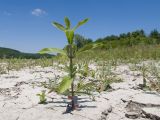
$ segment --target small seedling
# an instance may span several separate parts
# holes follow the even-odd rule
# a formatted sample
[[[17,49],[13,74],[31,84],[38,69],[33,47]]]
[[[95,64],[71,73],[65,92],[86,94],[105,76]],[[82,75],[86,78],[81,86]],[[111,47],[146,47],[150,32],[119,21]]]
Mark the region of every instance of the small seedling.
[[[147,82],[146,79],[146,75],[147,77],[146,73],[147,69],[145,65],[143,63],[142,67],[141,71],[142,69],[143,82],[143,86],[144,88],[147,87],[146,82]]]
[[[39,94],[36,95],[39,96],[40,101],[39,104],[46,104],[47,99],[46,98],[46,91],[43,91]]]

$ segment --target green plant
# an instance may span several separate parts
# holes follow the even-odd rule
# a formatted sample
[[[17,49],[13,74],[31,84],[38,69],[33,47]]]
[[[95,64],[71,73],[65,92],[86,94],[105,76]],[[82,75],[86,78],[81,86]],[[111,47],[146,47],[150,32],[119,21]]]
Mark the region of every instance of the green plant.
[[[74,45],[74,39],[73,41],[74,35],[75,30],[88,21],[88,18],[83,20],[79,22],[78,23],[75,27],[71,28],[71,24],[69,19],[66,16],[64,20],[65,22],[66,27],[65,25],[65,27],[62,25],[56,22],[53,22],[52,25],[54,26],[65,33],[68,43],[68,45],[66,45],[65,50],[60,49],[56,48],[46,48],[42,49],[39,53],[48,53],[55,52],[59,53],[63,55],[66,55],[69,59],[69,76],[67,76],[63,77],[63,78],[60,84],[58,89],[58,93],[64,93],[71,85],[71,88],[72,98],[74,97],[74,79],[76,71],[74,66],[73,63],[73,58],[75,58],[77,47],[76,49],[76,45]],[[74,110],[74,103],[73,98],[72,101],[72,110]]]
[[[47,99],[46,98],[46,93],[45,92],[47,91],[43,91],[39,94],[36,95],[39,96],[40,101],[39,104],[45,104]]]
[[[78,67],[77,72],[80,73],[81,77],[87,77],[89,74],[89,70],[88,63],[83,63],[85,64],[78,64]]]
[[[92,100],[95,101],[95,97],[93,93],[98,90],[96,89],[97,87],[97,82],[93,81],[89,81],[79,80],[76,86],[75,87],[75,94],[80,95],[85,94],[89,95]]]
[[[12,59],[7,59],[7,68],[6,66],[7,70],[7,71],[9,75],[9,71],[12,70],[12,64],[13,66],[12,61]]]
[[[160,69],[157,63],[156,65],[153,61],[150,65],[150,70],[149,71],[151,75],[153,78],[154,79],[150,80],[150,88],[153,90],[160,91],[160,76],[159,72],[160,74]]]
[[[146,80],[147,74],[146,76],[147,68],[143,62],[143,64],[141,68],[143,79],[143,86],[144,88],[147,87],[146,84],[147,81]]]
[[[6,74],[7,73],[6,68],[6,64],[4,63],[0,63],[0,74]]]
[[[91,70],[90,73],[92,78],[95,78],[96,72],[93,70]]]

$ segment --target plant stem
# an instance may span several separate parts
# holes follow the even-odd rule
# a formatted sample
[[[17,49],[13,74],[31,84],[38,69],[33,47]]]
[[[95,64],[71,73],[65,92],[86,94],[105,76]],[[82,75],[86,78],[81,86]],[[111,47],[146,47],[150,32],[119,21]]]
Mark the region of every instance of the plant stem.
[[[70,44],[70,58],[69,56],[70,62],[70,76],[72,80],[73,78],[73,63],[72,58],[73,60],[72,50],[72,46]],[[73,79],[71,86],[72,100],[72,110],[74,110],[74,81]]]

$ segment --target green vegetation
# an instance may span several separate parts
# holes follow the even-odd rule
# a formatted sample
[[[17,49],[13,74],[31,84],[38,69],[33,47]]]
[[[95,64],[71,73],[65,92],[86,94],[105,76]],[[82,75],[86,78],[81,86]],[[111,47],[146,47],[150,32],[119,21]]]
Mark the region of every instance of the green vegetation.
[[[156,30],[150,31],[152,32],[148,35],[147,36],[143,30],[137,30],[137,31],[125,33],[120,34],[119,36],[113,35],[102,38],[100,38],[96,40],[90,44],[85,45],[81,50],[82,51],[86,50],[90,50],[92,48],[96,48],[96,50],[99,49],[104,50],[108,50],[116,48],[120,49],[123,48],[133,47],[134,48],[136,46],[140,46],[145,47],[147,45],[158,45],[160,42],[160,33]]]
[[[69,19],[66,16],[64,20],[65,21],[66,27],[65,27],[62,25],[56,22],[51,23],[57,28],[65,33],[68,43],[68,46],[67,44],[65,48],[66,50],[67,51],[55,48],[45,48],[40,51],[40,53],[46,53],[53,52],[57,52],[67,56],[69,59],[69,64],[68,69],[69,67],[68,71],[69,69],[69,75],[64,77],[63,78],[58,88],[58,93],[63,93],[67,90],[68,90],[71,85],[72,101],[72,110],[76,109],[75,108],[74,97],[74,81],[76,72],[76,68],[73,63],[73,58],[75,57],[76,53],[76,45],[74,43],[74,34],[75,30],[88,21],[88,19],[85,19],[79,22],[78,23],[75,27],[71,28],[71,24]]]
[[[130,64],[130,70],[136,71],[140,72],[143,79],[143,90],[153,90],[160,91],[160,70],[158,60],[160,60],[160,33],[156,30],[151,31],[151,33],[147,36],[143,30],[138,30],[133,32],[125,33],[118,35],[113,35],[98,39],[94,41],[77,34],[74,35],[74,31],[81,25],[85,23],[89,19],[86,19],[78,23],[77,27],[71,28],[70,22],[68,18],[65,19],[66,28],[57,22],[53,22],[53,25],[64,32],[67,38],[68,43],[63,49],[53,48],[44,48],[39,52],[43,54],[32,54],[22,53],[18,51],[10,49],[4,48],[0,48],[0,66],[0,74],[9,74],[13,70],[19,70],[23,68],[28,68],[32,69],[36,66],[46,67],[51,66],[58,70],[65,71],[69,74],[60,79],[53,80],[49,80],[49,82],[43,82],[40,87],[44,87],[48,89],[49,93],[54,91],[60,94],[71,96],[72,102],[72,110],[74,110],[74,104],[73,99],[75,95],[87,94],[95,101],[93,92],[98,92],[107,91],[108,89],[112,89],[110,84],[114,82],[122,82],[123,80],[119,78],[111,72],[119,65],[124,64]],[[46,103],[46,94],[48,93],[42,91],[43,92],[38,95],[40,99],[40,103]],[[145,61],[153,61],[158,64],[145,64]],[[52,52],[59,53],[54,57],[45,53],[54,53]],[[89,65],[97,66],[95,69]],[[75,78],[79,81],[74,82]],[[39,58],[41,59],[34,59]]]
[[[74,42],[77,48],[77,50],[78,50],[83,47],[87,44],[92,43],[92,39],[90,39],[86,38],[81,35],[77,34],[75,34],[74,38]]]
[[[45,104],[47,99],[46,100],[46,96],[45,91],[42,91],[42,93],[36,95],[39,96],[40,101],[39,104]]]
[[[121,34],[118,36],[113,35],[105,37],[105,38],[98,39],[95,41],[91,43],[89,43],[85,45],[80,49],[79,50],[77,54],[77,59],[79,60],[83,58],[90,60],[110,60],[115,62],[118,61],[124,60],[130,62],[131,62],[136,59],[138,62],[138,60],[153,59],[155,60],[160,58],[160,43],[159,45],[160,37],[160,33],[156,30],[150,31],[152,32],[148,35],[145,34],[143,30],[137,30],[137,31],[126,33]],[[84,50],[83,54],[80,53]]]
[[[133,32],[123,33],[119,35],[114,35],[103,37],[105,38],[100,38],[94,41],[94,43],[92,39],[88,39],[84,37],[81,35],[75,34],[73,41],[78,51],[77,55],[81,57],[79,58],[88,57],[84,53],[81,55],[80,51],[90,52],[88,53],[90,54],[86,53],[94,59],[95,57],[100,58],[103,56],[108,59],[112,58],[117,59],[132,59],[130,58],[140,59],[144,58],[145,59],[155,59],[160,58],[159,50],[160,48],[160,44],[159,46],[160,40],[160,33],[156,30],[151,31],[149,35],[146,35],[144,31],[142,30],[137,30]],[[37,58],[48,57],[52,57],[51,55],[47,54],[46,55],[42,54],[33,54],[23,53],[16,50],[5,48],[0,48],[0,58]],[[46,49],[49,53],[53,51],[63,54],[63,50],[61,51],[58,49],[50,50],[50,52]],[[67,32],[66,34],[71,34]],[[60,28],[63,29],[64,31],[64,28]]]
[[[4,59],[0,59],[0,74],[4,74],[8,73],[9,75],[9,72],[14,70],[18,71],[24,68],[29,68],[31,69],[35,67],[36,66],[46,67],[53,66],[53,64],[54,58],[49,58],[33,59],[26,59],[12,58],[8,59],[6,58],[2,58]]]

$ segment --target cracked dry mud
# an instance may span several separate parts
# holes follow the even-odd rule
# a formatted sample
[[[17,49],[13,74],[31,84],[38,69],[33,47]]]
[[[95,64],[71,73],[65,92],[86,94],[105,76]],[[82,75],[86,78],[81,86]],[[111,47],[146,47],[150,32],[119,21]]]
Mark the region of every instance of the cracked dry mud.
[[[80,110],[73,111],[72,113],[66,114],[62,114],[65,110],[67,105],[67,101],[68,101],[66,97],[61,95],[57,95],[56,93],[52,93],[47,99],[48,104],[43,105],[38,103],[40,99],[35,95],[40,92],[45,89],[39,86],[40,82],[48,81],[48,78],[54,79],[54,74],[60,77],[67,73],[65,73],[59,70],[54,69],[50,67],[45,68],[37,67],[31,70],[29,69],[24,69],[20,71],[11,71],[9,75],[5,74],[0,76],[0,120],[130,120],[134,119],[139,120],[160,120],[160,94],[156,93],[142,91],[138,86],[141,84],[143,79],[139,72],[135,71],[130,71],[128,65],[119,65],[113,72],[119,77],[123,79],[123,82],[119,83],[115,83],[111,84],[113,90],[109,92],[105,91],[101,93],[95,93],[95,100],[97,101],[92,101],[89,97],[84,95],[79,97]]]

